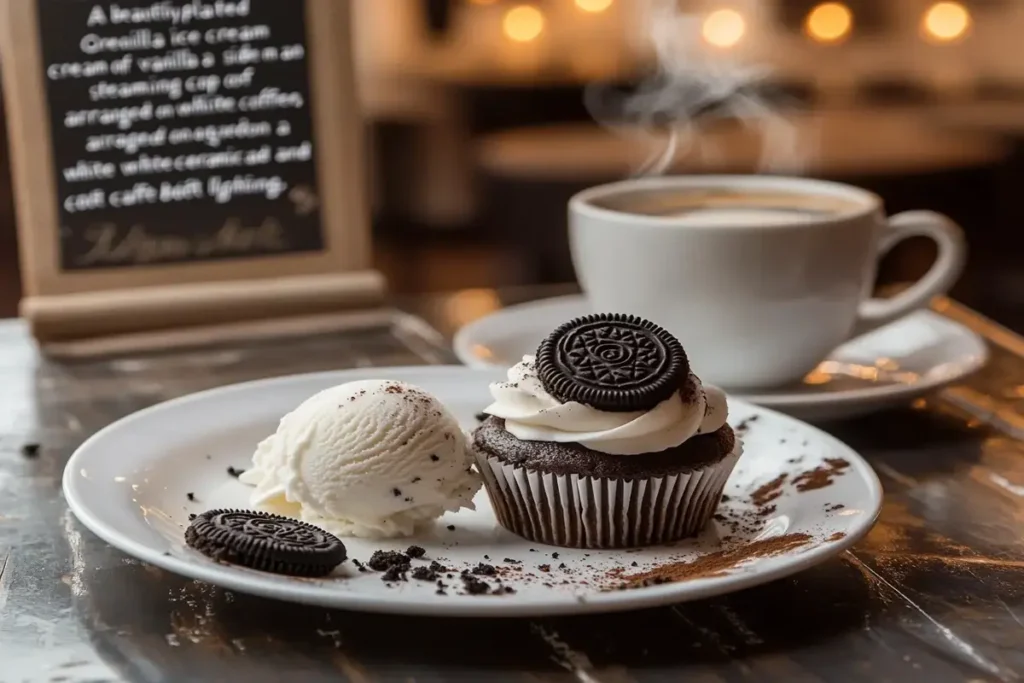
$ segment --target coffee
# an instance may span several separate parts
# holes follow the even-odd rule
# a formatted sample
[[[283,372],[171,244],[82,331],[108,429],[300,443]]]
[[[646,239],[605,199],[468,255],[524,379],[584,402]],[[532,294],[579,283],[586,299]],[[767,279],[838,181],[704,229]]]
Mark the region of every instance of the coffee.
[[[879,196],[854,187],[825,181],[771,176],[719,176],[693,175],[630,180],[591,188],[575,195],[569,203],[569,237],[574,267],[593,311],[633,314],[658,323],[682,341],[694,372],[710,384],[747,390],[780,386],[799,381],[833,350],[853,335],[882,325],[928,304],[933,296],[949,290],[964,264],[963,234],[948,219],[930,212],[908,212],[886,219]],[[938,259],[924,278],[896,296],[884,300],[870,298],[880,255],[899,240],[913,236],[929,236],[940,246]]]
[[[704,189],[683,191],[676,189],[648,189],[612,194],[594,201],[594,206],[618,212],[675,219],[677,225],[733,225],[748,226],[799,223],[855,212],[863,205],[844,197],[780,192],[749,192],[724,189]]]

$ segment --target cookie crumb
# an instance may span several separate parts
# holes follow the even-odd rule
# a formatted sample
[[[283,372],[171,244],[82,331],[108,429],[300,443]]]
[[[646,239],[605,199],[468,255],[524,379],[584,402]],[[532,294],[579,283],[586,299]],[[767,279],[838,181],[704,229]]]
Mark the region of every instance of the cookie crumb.
[[[470,573],[478,575],[494,576],[497,573],[495,568],[493,565],[482,563],[478,563],[477,566],[472,569]]]
[[[398,552],[377,550],[372,554],[370,559],[367,563],[370,568],[379,571],[384,571],[397,566],[408,569],[409,565],[409,558],[405,555]]]
[[[421,558],[426,554],[425,549],[419,546],[412,545],[404,552],[408,557],[416,559]]]
[[[384,572],[381,578],[383,582],[389,582],[406,581],[406,573],[408,570],[408,565],[393,565]]]
[[[31,442],[21,445],[21,454],[27,458],[34,458],[38,456],[41,448],[40,443]]]
[[[445,528],[450,531],[454,531],[456,529],[455,525],[449,525]]]
[[[187,491],[186,496],[189,501],[195,502],[196,500],[195,494],[192,492],[188,492]]]
[[[431,461],[436,462],[440,460],[439,456],[435,454],[432,454],[428,457],[430,457]]]
[[[392,492],[393,496],[398,497],[402,496],[402,493],[400,489],[396,487],[392,489]]]
[[[236,468],[232,466],[228,466],[227,471],[228,474],[233,477],[236,478],[245,473],[246,469]]]
[[[424,581],[436,581],[438,576],[436,572],[427,567],[420,566],[412,569],[412,578]]]
[[[463,575],[462,578],[464,588],[467,594],[474,595],[479,595],[489,593],[491,589],[489,584],[471,575]]]

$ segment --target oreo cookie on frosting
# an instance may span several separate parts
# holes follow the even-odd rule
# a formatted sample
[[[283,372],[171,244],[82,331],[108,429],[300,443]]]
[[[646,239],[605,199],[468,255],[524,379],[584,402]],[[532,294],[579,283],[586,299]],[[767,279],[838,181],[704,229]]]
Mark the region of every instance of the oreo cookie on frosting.
[[[628,412],[649,410],[673,395],[689,376],[688,360],[681,344],[674,336],[656,324],[636,316],[621,314],[594,314],[575,319],[561,325],[540,344],[536,358],[538,377],[549,394],[563,402],[577,402],[608,412]]]
[[[314,525],[286,517],[263,512],[229,509],[218,509],[205,512],[194,518],[184,534],[187,545],[214,559],[274,573],[305,577],[324,577],[347,558],[346,547],[338,538]]]

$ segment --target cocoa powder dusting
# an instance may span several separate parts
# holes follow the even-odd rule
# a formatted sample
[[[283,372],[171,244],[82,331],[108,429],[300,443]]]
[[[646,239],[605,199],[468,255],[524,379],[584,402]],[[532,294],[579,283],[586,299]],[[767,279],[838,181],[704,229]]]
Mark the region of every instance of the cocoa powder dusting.
[[[663,565],[644,572],[630,575],[618,575],[623,582],[615,588],[622,590],[660,584],[723,576],[744,563],[751,560],[776,556],[807,544],[813,539],[810,535],[803,533],[796,533],[743,544],[701,556],[690,562],[682,562]]]
[[[782,495],[782,487],[788,476],[784,473],[755,490],[751,495],[751,499],[754,504],[758,506],[763,506],[778,498]]]
[[[825,460],[823,464],[811,470],[806,471],[794,478],[793,482],[798,491],[804,492],[824,488],[832,484],[835,476],[841,475],[850,465],[848,461],[836,458],[830,458]]]

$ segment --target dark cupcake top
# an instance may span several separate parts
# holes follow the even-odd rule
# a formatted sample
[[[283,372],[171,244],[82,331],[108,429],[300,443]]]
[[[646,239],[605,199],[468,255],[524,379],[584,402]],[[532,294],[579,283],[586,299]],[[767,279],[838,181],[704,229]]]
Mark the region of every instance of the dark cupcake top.
[[[505,429],[521,440],[579,444],[599,452],[620,455],[650,453],[676,447],[695,435],[717,431],[727,420],[727,407],[724,394],[716,388],[703,385],[691,371],[681,344],[663,328],[635,316],[607,314],[581,317],[563,324],[542,342],[536,356],[527,356],[508,371],[508,381],[490,385],[494,402],[484,411],[505,421]]]

